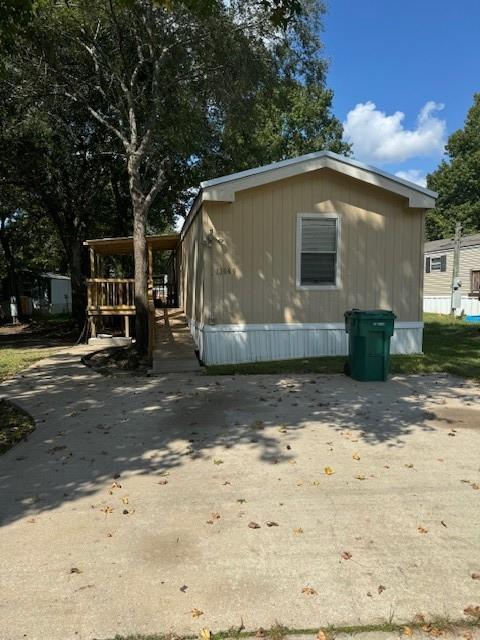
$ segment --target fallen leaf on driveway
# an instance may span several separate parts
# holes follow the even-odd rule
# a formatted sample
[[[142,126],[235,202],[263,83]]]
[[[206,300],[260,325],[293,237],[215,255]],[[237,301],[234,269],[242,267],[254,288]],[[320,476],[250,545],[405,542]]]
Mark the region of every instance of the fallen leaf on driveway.
[[[213,462],[216,466],[217,465],[223,464],[223,460],[221,459],[214,459]]]
[[[258,628],[255,635],[257,636],[255,637],[259,637],[261,638],[265,637],[265,630],[261,627],[259,628]]]
[[[197,618],[201,616],[204,612],[200,610],[197,608],[192,608],[191,612],[192,616],[192,617]]]
[[[402,635],[406,636],[410,636],[409,637],[413,635],[413,632],[411,628],[407,626],[405,626],[402,632]]]
[[[328,640],[328,637],[323,630],[319,630],[316,637],[317,639],[318,640]]]
[[[159,483],[156,484],[162,485],[166,485],[168,484],[168,480],[164,479],[157,482]]]
[[[183,586],[179,588],[180,591],[184,593],[185,593],[188,588],[188,586],[187,585],[183,585]]]
[[[300,526],[299,528],[295,528],[293,531],[295,534],[299,535],[304,533],[303,529]]]
[[[378,588],[378,593],[380,594],[387,589],[386,588],[384,585],[379,585]]]
[[[248,527],[252,529],[256,529],[260,528],[260,525],[258,523],[251,521],[250,523],[249,521]]]
[[[476,490],[480,490],[480,485],[476,483],[472,483],[471,485],[472,489]]]
[[[475,606],[471,605],[464,609],[464,614],[472,617],[480,619],[480,606],[478,605]]]
[[[417,531],[422,534],[424,534],[428,533],[428,529],[425,528],[421,526],[417,528]]]
[[[447,525],[444,520],[439,521],[441,522],[442,526],[445,526],[443,527],[447,528]]]
[[[100,510],[106,514],[111,513],[115,510],[113,508],[109,506],[105,506],[104,508],[100,508],[102,509]]]
[[[277,522],[273,521],[267,521],[266,523],[267,527],[277,527],[279,526]]]
[[[359,474],[355,476],[355,479],[360,480],[366,480],[366,476],[362,474]]]
[[[199,634],[199,640],[210,640],[211,636],[211,633],[209,629],[207,628],[202,628]]]
[[[309,595],[315,595],[317,594],[316,590],[312,588],[307,586],[302,589],[302,593]]]
[[[332,468],[328,466],[324,468],[324,474],[329,476],[330,475],[334,474],[334,472]]]
[[[430,624],[424,625],[421,629],[433,637],[439,637],[444,635],[444,631],[435,627]]]
[[[129,500],[128,496],[124,496],[123,498],[122,496],[122,501],[125,505],[129,504]]]
[[[69,572],[71,574],[79,574],[82,572],[76,567],[72,567]]]
[[[471,578],[475,580],[480,580],[480,572],[475,572],[471,574]]]
[[[354,453],[352,456],[353,459],[358,461],[359,459],[360,461],[360,455],[358,453]]]
[[[343,551],[341,554],[341,556],[344,560],[348,560],[352,558],[352,554],[351,553],[347,551]]]

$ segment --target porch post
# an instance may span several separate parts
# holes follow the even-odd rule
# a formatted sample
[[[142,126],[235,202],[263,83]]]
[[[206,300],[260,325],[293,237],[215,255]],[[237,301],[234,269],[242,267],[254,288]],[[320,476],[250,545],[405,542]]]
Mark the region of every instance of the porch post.
[[[89,247],[90,261],[90,276],[93,280],[96,276],[96,270],[95,266],[96,262],[95,259],[95,252],[93,247]]]
[[[125,337],[130,337],[130,317],[127,315],[125,315],[124,318],[124,329]]]

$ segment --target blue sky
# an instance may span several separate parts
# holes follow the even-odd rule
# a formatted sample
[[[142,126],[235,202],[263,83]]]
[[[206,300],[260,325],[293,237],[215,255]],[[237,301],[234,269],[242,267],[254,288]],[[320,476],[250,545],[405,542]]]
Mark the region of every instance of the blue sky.
[[[345,125],[345,136],[352,142],[355,157],[421,183],[425,174],[435,168],[442,156],[442,148],[449,134],[462,126],[467,112],[473,101],[473,94],[480,91],[480,0],[401,0],[329,0],[323,39],[326,57],[331,61],[327,82],[334,91],[334,112]]]

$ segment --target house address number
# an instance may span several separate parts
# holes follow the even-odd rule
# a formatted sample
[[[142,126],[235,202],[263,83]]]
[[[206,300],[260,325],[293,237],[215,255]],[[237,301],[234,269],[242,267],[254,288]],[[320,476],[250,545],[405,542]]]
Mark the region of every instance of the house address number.
[[[217,275],[221,276],[230,275],[235,275],[235,268],[227,267],[217,267],[215,271]]]

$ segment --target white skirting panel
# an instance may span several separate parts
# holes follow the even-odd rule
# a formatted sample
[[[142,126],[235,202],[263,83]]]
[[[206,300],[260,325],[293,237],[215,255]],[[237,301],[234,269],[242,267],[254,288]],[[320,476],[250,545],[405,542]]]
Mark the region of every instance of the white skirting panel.
[[[442,296],[424,296],[423,303],[423,312],[443,314],[449,314],[451,310],[451,296]],[[457,310],[456,315],[480,315],[480,303],[479,299],[462,296],[461,308]]]
[[[217,325],[191,326],[191,331],[199,349],[202,361],[207,365],[240,363],[326,356],[345,356],[348,352],[348,338],[343,323],[320,323],[316,324]],[[422,353],[423,322],[397,322],[391,345],[391,353]]]

